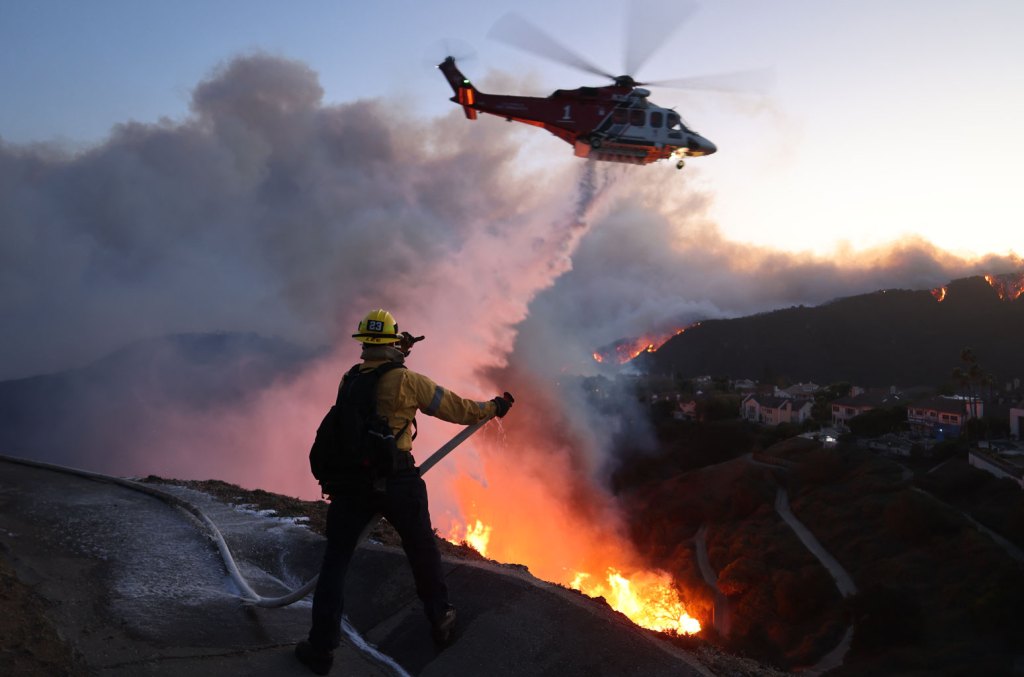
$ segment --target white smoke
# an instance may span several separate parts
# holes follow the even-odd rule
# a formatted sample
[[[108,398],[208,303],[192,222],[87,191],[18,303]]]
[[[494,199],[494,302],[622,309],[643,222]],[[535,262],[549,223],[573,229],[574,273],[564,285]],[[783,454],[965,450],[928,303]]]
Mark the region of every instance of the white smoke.
[[[443,300],[443,281],[423,286],[443,262],[467,259],[460,252],[484,230],[496,240],[513,241],[523,222],[563,219],[562,195],[570,190],[571,177],[517,175],[515,130],[495,125],[468,130],[456,113],[443,120],[419,123],[377,100],[325,106],[316,75],[300,63],[260,55],[232,60],[194,90],[191,117],[181,122],[119,125],[102,145],[75,156],[44,148],[0,145],[0,311],[5,316],[0,378],[28,375],[82,363],[134,339],[178,331],[250,330],[308,344],[331,344],[369,305],[394,305],[416,294],[424,305]],[[535,237],[551,239],[546,224]],[[489,268],[501,270],[499,258]]]

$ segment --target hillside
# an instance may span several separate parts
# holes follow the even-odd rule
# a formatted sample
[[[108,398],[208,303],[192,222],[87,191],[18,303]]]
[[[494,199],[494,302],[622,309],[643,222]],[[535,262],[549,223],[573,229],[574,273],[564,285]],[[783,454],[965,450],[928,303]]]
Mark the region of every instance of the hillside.
[[[225,410],[253,397],[276,382],[288,378],[318,354],[286,342],[245,333],[214,333],[206,334],[179,334],[135,342],[85,367],[56,373],[0,382],[0,453],[122,474],[145,474],[150,469],[139,461],[140,450],[152,445],[170,411],[192,412]]]
[[[707,434],[692,436],[688,442],[676,443],[688,429],[702,430],[700,424],[678,424],[657,453],[645,457],[646,472],[637,473],[630,467],[616,474],[618,494],[640,551],[690,589],[711,596],[703,586],[688,541],[701,531],[707,533],[707,549],[731,624],[728,636],[719,639],[728,650],[791,669],[810,665],[836,644],[846,628],[853,627],[852,644],[837,675],[1009,674],[1021,658],[1022,625],[1014,620],[1024,598],[1021,564],[969,521],[966,511],[985,520],[985,510],[998,505],[1005,518],[989,522],[1010,538],[1021,539],[1022,502],[1015,486],[960,463],[948,473],[930,472],[931,464],[922,465],[915,471],[846,444],[828,451],[813,441],[796,438],[769,447],[765,453],[781,465],[770,467],[747,455],[721,454],[717,463],[681,472],[681,462]],[[777,509],[777,492],[787,490],[792,511],[849,573],[858,590],[842,599],[825,571],[784,524]]]
[[[979,276],[950,282],[941,303],[930,290],[887,290],[840,299],[815,307],[794,307],[742,318],[706,321],[670,339],[657,352],[641,354],[636,364],[654,374],[678,374],[686,378],[709,374],[733,378],[819,382],[850,381],[864,386],[913,385],[938,385],[948,380],[963,347],[972,347],[983,367],[1000,381],[1024,376],[1024,357],[1015,338],[1024,335],[1024,298],[1002,300],[999,291]]]

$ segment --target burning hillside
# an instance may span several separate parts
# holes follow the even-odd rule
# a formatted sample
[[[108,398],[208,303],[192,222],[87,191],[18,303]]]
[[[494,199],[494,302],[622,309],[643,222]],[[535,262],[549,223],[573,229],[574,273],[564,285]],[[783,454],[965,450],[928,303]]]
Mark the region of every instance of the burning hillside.
[[[1015,300],[1024,294],[1024,273],[1010,273],[1012,274],[994,275],[984,275],[985,279],[996,291],[1000,299],[1010,301]]]
[[[676,329],[672,331],[645,335],[637,338],[623,339],[607,347],[598,350],[593,353],[593,359],[599,363],[610,363],[625,364],[645,352],[654,352],[673,337],[683,333],[687,330],[700,324],[696,323],[687,327]]]
[[[996,274],[987,274],[983,276],[985,280],[996,292],[1000,300],[1012,301],[1024,295],[1024,272],[1020,273]],[[938,302],[943,302],[946,298],[949,290],[948,286],[931,289],[931,293]]]

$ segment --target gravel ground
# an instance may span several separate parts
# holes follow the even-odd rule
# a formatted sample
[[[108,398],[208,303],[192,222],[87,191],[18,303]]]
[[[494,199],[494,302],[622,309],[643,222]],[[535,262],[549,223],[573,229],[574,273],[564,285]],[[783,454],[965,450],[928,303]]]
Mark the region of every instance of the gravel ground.
[[[0,639],[0,674],[22,677],[39,676],[56,677],[88,674],[88,670],[57,633],[45,614],[48,604],[27,585],[16,577],[6,553],[0,552]]]

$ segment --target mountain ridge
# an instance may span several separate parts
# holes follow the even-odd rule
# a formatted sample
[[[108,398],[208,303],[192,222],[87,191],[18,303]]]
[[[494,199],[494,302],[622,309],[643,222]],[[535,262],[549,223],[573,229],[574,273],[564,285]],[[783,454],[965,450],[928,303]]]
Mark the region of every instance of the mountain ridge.
[[[937,386],[950,380],[951,370],[959,364],[962,349],[972,347],[981,366],[1001,381],[1024,376],[1024,354],[1014,345],[1013,336],[1024,336],[1024,298],[1003,299],[998,289],[980,276],[955,280],[939,290],[888,289],[837,299],[818,306],[796,306],[733,319],[707,320],[671,338],[656,351],[640,354],[634,363],[647,373],[678,375],[685,378],[707,375],[775,381],[853,382],[863,386],[916,385]]]

